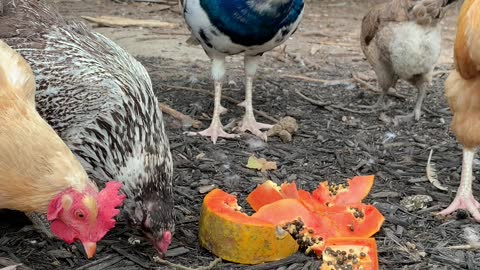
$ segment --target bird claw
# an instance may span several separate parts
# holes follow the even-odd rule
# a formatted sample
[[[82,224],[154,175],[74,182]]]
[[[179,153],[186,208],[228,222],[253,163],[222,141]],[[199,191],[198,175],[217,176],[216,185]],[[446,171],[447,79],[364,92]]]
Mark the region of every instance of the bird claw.
[[[462,195],[455,197],[455,198],[451,204],[445,209],[438,213],[438,215],[444,215],[442,216],[448,215],[456,211],[456,210],[463,209],[469,212],[472,216],[477,222],[480,222],[480,212],[478,208],[480,207],[480,203],[474,198],[472,194],[469,195],[464,196],[460,196]]]
[[[198,132],[187,132],[185,133],[189,136],[195,136],[199,135],[201,136],[210,137],[210,138],[215,145],[219,137],[224,138],[236,138],[240,135],[234,134],[230,134],[224,131],[222,127],[220,126],[211,125],[210,127],[202,131]]]
[[[261,131],[261,129],[269,129],[273,127],[273,125],[268,124],[260,123],[255,120],[255,118],[248,117],[244,117],[241,124],[236,130],[240,131],[241,132],[249,131],[253,134],[259,137],[265,141],[267,141],[267,137],[266,133]]]
[[[399,115],[395,116],[393,121],[395,125],[398,125],[402,123],[411,122],[414,118],[417,122],[418,121],[420,117],[419,115],[417,120],[417,116],[413,113],[409,113],[411,114],[403,115]]]

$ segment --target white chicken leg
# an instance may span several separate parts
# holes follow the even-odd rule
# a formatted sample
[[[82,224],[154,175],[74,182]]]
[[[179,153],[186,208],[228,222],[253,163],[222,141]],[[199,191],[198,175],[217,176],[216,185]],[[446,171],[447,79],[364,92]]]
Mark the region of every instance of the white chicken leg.
[[[477,149],[463,149],[463,156],[461,177],[461,181],[455,198],[451,204],[445,209],[438,214],[443,215],[447,215],[459,209],[464,209],[468,211],[473,217],[477,222],[480,222],[480,214],[479,210],[480,204],[473,196],[472,191],[473,169],[472,171],[474,157]]]
[[[214,109],[211,123],[208,129],[198,132],[189,132],[188,135],[198,135],[210,137],[214,145],[219,137],[228,138],[234,138],[239,135],[233,134],[229,134],[223,130],[223,126],[221,122],[220,115],[227,110],[221,105],[221,98],[222,84],[223,78],[225,74],[225,58],[212,58],[212,75],[214,82]]]
[[[256,71],[258,65],[258,61],[261,56],[249,56],[245,55],[244,60],[244,66],[246,78],[245,85],[245,101],[237,105],[245,107],[245,113],[242,121],[240,127],[237,129],[242,132],[249,131],[253,134],[261,138],[265,141],[267,140],[267,135],[260,129],[268,129],[272,127],[272,125],[257,122],[254,115],[253,110],[252,98],[253,96],[253,81]]]

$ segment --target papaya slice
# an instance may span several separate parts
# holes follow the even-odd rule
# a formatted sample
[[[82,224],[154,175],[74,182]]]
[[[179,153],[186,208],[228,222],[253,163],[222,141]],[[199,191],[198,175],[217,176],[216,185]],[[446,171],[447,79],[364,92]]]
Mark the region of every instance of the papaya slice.
[[[340,205],[345,205],[359,203],[369,194],[374,182],[374,178],[373,174],[368,176],[356,176],[349,180],[347,180],[347,184],[330,184],[326,181],[319,184],[318,188],[312,192],[312,196],[321,203],[327,206]]]
[[[235,196],[226,193],[219,189],[215,189],[208,193],[204,199],[200,215],[199,228],[199,236],[200,244],[215,255],[231,262],[246,264],[255,264],[282,259],[289,256],[297,251],[299,246],[289,233],[272,223],[242,213]],[[284,212],[282,209],[271,209],[270,215],[278,215]]]
[[[368,205],[360,203],[345,206],[339,205],[331,207],[326,207],[323,212],[318,213],[326,217],[331,221],[331,223],[336,225],[337,234],[343,237],[370,237],[379,231],[385,220],[384,216],[372,205]]]
[[[262,207],[264,206],[285,198],[290,198],[297,199],[299,196],[297,188],[295,182],[289,183],[282,183],[280,187],[276,184],[270,180],[266,180],[263,184],[259,185],[256,189],[249,194],[246,200],[254,211],[258,211]]]
[[[282,194],[281,190],[272,180],[267,180],[255,189],[247,196],[246,201],[254,211],[258,211],[262,206],[267,205],[284,198]]]
[[[286,198],[264,206],[251,216],[254,218],[275,224],[282,225],[284,230],[288,231],[295,239],[300,246],[300,249],[305,251],[308,255],[312,251],[320,255],[324,247],[324,239],[327,239],[331,237],[339,236],[336,227],[327,216],[320,216],[306,208],[299,200]],[[278,209],[282,209],[282,211],[278,211]],[[275,212],[275,215],[271,214]]]
[[[319,270],[353,269],[352,270],[379,270],[376,241],[372,238],[329,238],[325,244],[326,247],[322,253],[323,262]]]

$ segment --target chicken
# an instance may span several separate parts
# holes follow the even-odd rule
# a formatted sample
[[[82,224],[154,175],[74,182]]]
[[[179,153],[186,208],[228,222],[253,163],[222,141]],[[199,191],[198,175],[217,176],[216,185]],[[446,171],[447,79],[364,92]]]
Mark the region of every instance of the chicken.
[[[161,111],[153,90],[151,80],[145,68],[128,53],[109,39],[93,31],[82,23],[66,21],[51,7],[41,1],[31,0],[0,0],[3,4],[4,12],[0,19],[0,37],[21,54],[31,65],[36,77],[37,87],[36,98],[38,111],[61,137],[79,160],[92,180],[102,187],[108,178],[123,183],[123,191],[126,196],[123,208],[125,216],[133,228],[140,230],[161,254],[165,253],[172,240],[174,230],[173,165],[168,139],[166,135]]]
[[[51,232],[57,237],[70,244],[77,240],[81,241],[89,259],[95,254],[96,244],[115,224],[114,217],[120,212],[116,207],[122,204],[124,196],[117,194],[122,185],[117,182],[108,182],[104,190],[98,192],[97,186],[89,180],[87,174],[79,162],[61,139],[35,109],[35,80],[31,69],[24,59],[0,40],[0,124],[0,182],[0,209],[9,209],[22,211],[28,213],[46,213],[50,224]]]
[[[463,146],[463,156],[461,176],[461,181],[455,198],[449,207],[439,213],[442,215],[446,215],[451,213],[458,209],[465,209],[472,214],[473,218],[480,223],[479,203],[474,197],[472,193],[472,186],[473,174],[472,170],[474,157],[480,144],[480,28],[480,1],[470,0],[465,0],[458,17],[457,32],[454,48],[455,70],[451,71],[445,83],[445,95],[448,100],[449,106],[453,114],[451,128],[457,139]]]
[[[398,122],[408,121],[414,119],[418,121],[421,116],[421,108],[428,86],[431,85],[433,69],[440,55],[441,45],[441,29],[439,23],[445,15],[447,8],[457,0],[391,0],[391,1],[377,5],[368,12],[363,19],[361,29],[361,46],[362,50],[377,76],[378,86],[382,91],[377,103],[371,107],[384,106],[384,97],[390,88],[395,86],[398,79],[403,79],[418,89],[418,93],[414,109],[411,114],[395,117]]]
[[[220,115],[227,110],[221,104],[222,80],[225,74],[225,60],[226,56],[244,53],[244,66],[246,78],[245,85],[245,101],[238,105],[245,107],[245,113],[238,131],[243,132],[248,131],[266,140],[268,136],[260,130],[273,126],[257,122],[254,116],[252,100],[253,94],[253,78],[256,72],[259,60],[263,53],[271,50],[286,41],[296,30],[303,16],[304,0],[272,0],[256,1],[234,0],[180,0],[180,6],[187,24],[193,36],[202,46],[206,53],[212,59],[212,67],[211,72],[214,82],[214,108],[212,120],[209,128],[197,133],[189,133],[210,137],[215,144],[218,137],[231,138],[238,136],[225,132],[220,119]]]

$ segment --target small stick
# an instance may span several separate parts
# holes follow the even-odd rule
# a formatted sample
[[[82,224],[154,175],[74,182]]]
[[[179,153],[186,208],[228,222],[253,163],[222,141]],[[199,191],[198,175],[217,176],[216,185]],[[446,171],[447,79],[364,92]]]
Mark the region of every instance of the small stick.
[[[353,80],[359,83],[365,87],[369,90],[376,93],[380,94],[381,92],[377,89],[369,84],[369,83],[365,81],[353,74],[352,75]],[[387,91],[386,95],[392,96],[403,99],[407,98],[406,97],[397,93],[392,93]]]
[[[188,87],[177,86],[171,85],[162,85],[165,87],[172,88],[180,90],[184,90],[201,93],[207,95],[214,96],[214,93],[208,91],[203,89],[199,89]],[[266,114],[265,112],[254,109],[254,111],[256,114],[261,116],[275,123],[279,123],[279,120]],[[223,95],[222,94],[222,99],[234,104],[238,104],[242,102],[227,96]]]
[[[300,75],[285,74],[280,76],[283,78],[289,78],[301,80],[311,82],[315,82],[327,84],[331,84],[350,83],[354,81],[351,79],[334,80],[330,80],[318,79],[308,77]]]
[[[194,128],[197,129],[201,127],[202,123],[199,121],[194,119],[189,116],[182,113],[172,108],[166,104],[164,103],[160,103],[161,102],[158,103],[160,108],[164,113],[168,114],[176,119],[181,121],[183,125],[190,125]]]
[[[164,260],[160,258],[157,256],[156,256],[153,258],[155,262],[164,264],[172,268],[180,270],[209,270],[214,268],[218,263],[222,261],[222,259],[221,258],[217,258],[211,262],[210,263],[208,266],[203,266],[196,268],[192,268],[188,267],[178,264],[172,263],[166,260]]]
[[[342,106],[336,105],[332,105],[332,103],[326,102],[321,102],[317,100],[312,99],[304,95],[297,89],[295,89],[295,92],[301,97],[307,101],[317,106],[319,106],[331,111],[333,109],[332,108],[341,110],[353,113],[360,114],[368,114],[373,113],[378,111],[379,110],[363,111],[359,111],[351,109],[346,108]]]

